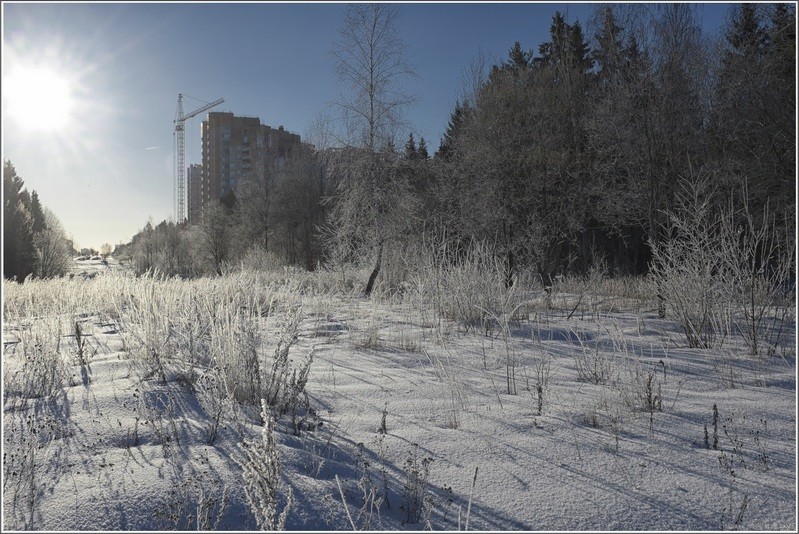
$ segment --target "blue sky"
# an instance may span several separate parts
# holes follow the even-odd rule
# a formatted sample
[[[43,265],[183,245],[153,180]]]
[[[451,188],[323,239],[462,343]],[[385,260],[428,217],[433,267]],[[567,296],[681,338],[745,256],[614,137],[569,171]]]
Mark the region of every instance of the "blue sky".
[[[40,65],[68,79],[71,94],[68,126],[33,128],[18,116],[7,119],[7,98],[3,98],[3,159],[10,159],[29,189],[37,190],[44,204],[52,209],[78,244],[98,248],[103,243],[127,242],[151,217],[154,223],[173,216],[173,121],[179,92],[207,102],[222,97],[226,102],[215,109],[259,117],[264,123],[306,135],[310,121],[337,92],[329,51],[347,4],[304,3],[300,4],[149,4],[69,4],[3,3],[3,94],[8,76],[19,65]],[[585,25],[596,4],[571,3],[462,4],[405,3],[401,7],[400,32],[407,47],[407,57],[421,78],[408,87],[419,99],[407,112],[408,129],[397,141],[402,144],[410,131],[425,138],[432,153],[438,146],[459,90],[461,75],[480,50],[493,62],[503,59],[516,39],[527,50],[546,40],[552,16],[557,9]],[[708,33],[718,32],[730,4],[701,4],[697,11]],[[199,116],[187,124],[186,163],[199,162]],[[189,99],[183,104],[187,112],[200,106],[201,102]],[[51,100],[45,90],[39,97],[43,106]]]

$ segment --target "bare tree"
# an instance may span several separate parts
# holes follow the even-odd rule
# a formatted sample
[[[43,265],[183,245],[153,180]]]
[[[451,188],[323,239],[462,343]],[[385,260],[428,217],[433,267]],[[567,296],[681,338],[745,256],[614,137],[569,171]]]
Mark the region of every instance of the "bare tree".
[[[205,215],[201,227],[203,231],[201,243],[202,252],[211,263],[214,271],[219,275],[223,274],[224,265],[230,260],[233,252],[232,237],[233,225],[231,221],[231,215],[222,203],[212,203]]]
[[[270,250],[270,237],[274,233],[273,224],[275,205],[274,194],[278,155],[277,145],[270,143],[264,132],[259,132],[255,137],[251,150],[253,162],[251,170],[244,176],[236,193],[241,219],[241,237],[249,247],[258,246],[265,250]]]
[[[476,100],[477,96],[488,81],[488,73],[490,69],[491,61],[481,47],[478,47],[476,54],[467,67],[464,68],[461,73],[458,91],[458,102],[468,105],[474,105]]]
[[[370,295],[380,270],[383,257],[384,239],[383,216],[384,209],[383,178],[380,174],[378,150],[393,140],[393,135],[400,122],[402,109],[415,99],[403,91],[403,81],[416,76],[413,70],[405,61],[403,44],[399,36],[397,24],[399,12],[397,7],[389,4],[354,4],[349,6],[331,50],[337,76],[341,84],[341,90],[334,105],[342,113],[341,121],[348,143],[364,149],[365,164],[365,178],[368,183],[368,193],[372,203],[375,258],[375,264],[365,290],[366,295]]]
[[[291,158],[282,169],[278,170],[274,188],[275,206],[272,225],[275,233],[271,250],[282,249],[287,263],[293,265],[302,264],[307,270],[313,270],[319,257],[317,227],[322,223],[323,207],[321,203],[324,193],[321,166],[311,147],[303,145],[296,148]]]

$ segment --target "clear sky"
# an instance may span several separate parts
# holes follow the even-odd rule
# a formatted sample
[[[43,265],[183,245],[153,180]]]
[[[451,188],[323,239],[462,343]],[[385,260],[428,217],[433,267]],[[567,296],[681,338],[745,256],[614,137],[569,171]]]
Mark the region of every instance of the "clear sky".
[[[37,190],[43,203],[54,211],[79,246],[99,248],[102,243],[125,243],[151,218],[154,224],[174,216],[173,175],[173,128],[178,92],[209,103],[221,97],[226,101],[215,110],[260,117],[261,122],[305,135],[314,116],[336,95],[336,82],[328,52],[347,4],[299,3],[106,3],[3,3],[3,75],[2,158],[11,160],[28,188]],[[398,146],[412,131],[416,140],[423,135],[431,153],[437,149],[459,91],[461,77],[480,50],[492,63],[504,59],[516,39],[528,50],[547,40],[552,16],[559,9],[571,23],[578,20],[585,26],[596,3],[406,3],[401,6],[400,32],[407,47],[407,56],[421,78],[409,87],[419,100],[407,110],[408,131],[398,137]],[[730,4],[700,4],[697,11],[708,33],[718,32]],[[200,162],[199,129],[203,114],[187,122],[186,164]],[[202,102],[188,98],[184,103],[186,113],[201,106]],[[19,95],[19,78],[37,81]]]

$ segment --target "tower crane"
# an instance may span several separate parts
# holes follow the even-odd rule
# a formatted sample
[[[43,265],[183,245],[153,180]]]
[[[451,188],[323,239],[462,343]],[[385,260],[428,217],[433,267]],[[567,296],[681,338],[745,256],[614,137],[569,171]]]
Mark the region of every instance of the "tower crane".
[[[179,94],[176,113],[176,117],[174,121],[174,132],[177,146],[176,155],[177,160],[176,167],[177,175],[176,180],[177,182],[176,223],[181,224],[185,219],[185,202],[186,198],[185,181],[185,121],[224,102],[223,98],[207,104],[187,114],[184,114],[183,107],[183,94]]]

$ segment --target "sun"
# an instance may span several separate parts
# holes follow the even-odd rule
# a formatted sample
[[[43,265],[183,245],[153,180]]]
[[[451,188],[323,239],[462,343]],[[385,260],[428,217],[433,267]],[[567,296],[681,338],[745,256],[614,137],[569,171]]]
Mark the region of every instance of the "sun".
[[[69,123],[74,102],[72,87],[67,78],[54,69],[46,66],[18,66],[3,78],[3,96],[6,105],[5,110],[23,129],[30,131],[58,132],[64,129]]]

